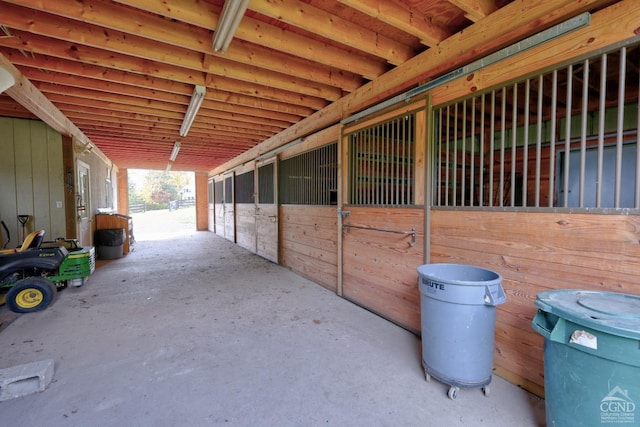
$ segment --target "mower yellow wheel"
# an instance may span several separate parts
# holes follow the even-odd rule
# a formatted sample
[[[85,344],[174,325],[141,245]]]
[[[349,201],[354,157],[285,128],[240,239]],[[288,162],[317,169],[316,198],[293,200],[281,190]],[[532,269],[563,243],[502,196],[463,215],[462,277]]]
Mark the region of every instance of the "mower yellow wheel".
[[[31,309],[41,304],[44,299],[44,293],[38,289],[32,288],[27,288],[17,293],[15,297],[15,302],[17,306],[23,309]]]
[[[56,296],[57,289],[53,283],[46,279],[41,277],[27,277],[17,282],[14,286],[10,288],[6,295],[6,302],[7,306],[11,311],[19,313],[27,313],[42,310],[49,306]]]

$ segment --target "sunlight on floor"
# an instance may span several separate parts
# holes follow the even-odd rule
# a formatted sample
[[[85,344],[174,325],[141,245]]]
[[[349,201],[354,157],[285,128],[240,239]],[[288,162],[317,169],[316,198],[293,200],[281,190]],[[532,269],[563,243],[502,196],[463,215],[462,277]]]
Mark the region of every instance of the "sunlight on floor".
[[[133,233],[136,241],[159,240],[167,239],[196,232],[195,211],[195,206],[191,206],[177,209],[171,212],[167,209],[130,214],[133,219]]]

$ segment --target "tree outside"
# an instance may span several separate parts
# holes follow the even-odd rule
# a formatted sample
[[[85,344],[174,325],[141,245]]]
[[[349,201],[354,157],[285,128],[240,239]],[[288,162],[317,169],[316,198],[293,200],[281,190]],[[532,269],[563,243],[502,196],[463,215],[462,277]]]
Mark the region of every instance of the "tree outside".
[[[194,180],[194,174],[191,172],[172,172],[152,170],[129,170],[129,206],[137,206],[144,203],[146,210],[168,209],[170,202],[178,200],[181,193],[185,188],[192,188]]]

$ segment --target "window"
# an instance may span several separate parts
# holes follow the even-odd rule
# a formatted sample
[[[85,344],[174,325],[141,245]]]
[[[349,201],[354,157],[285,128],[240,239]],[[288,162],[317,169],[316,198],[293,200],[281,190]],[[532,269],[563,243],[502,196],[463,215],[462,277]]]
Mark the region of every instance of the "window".
[[[228,204],[233,203],[233,176],[229,176],[224,178],[224,203]]]
[[[252,170],[235,176],[235,181],[236,203],[254,203],[254,171]]]
[[[637,149],[639,115],[638,110],[639,100],[638,91],[640,50],[636,44],[580,61],[515,83],[434,109],[434,178],[433,205],[451,207],[480,207],[608,209],[640,208],[640,154]]]
[[[264,204],[274,204],[274,175],[275,163],[271,162],[261,166],[258,169],[258,202]]]
[[[328,205],[337,203],[337,142],[293,157],[279,162],[279,189],[280,203],[285,204]]]
[[[350,204],[357,205],[413,205],[415,155],[415,113],[408,113],[401,116],[352,133],[348,135],[349,153],[349,186],[348,199]]]
[[[224,193],[223,188],[224,183],[221,179],[220,181],[215,181],[214,188],[214,196],[215,204],[222,204],[224,200],[223,197]]]

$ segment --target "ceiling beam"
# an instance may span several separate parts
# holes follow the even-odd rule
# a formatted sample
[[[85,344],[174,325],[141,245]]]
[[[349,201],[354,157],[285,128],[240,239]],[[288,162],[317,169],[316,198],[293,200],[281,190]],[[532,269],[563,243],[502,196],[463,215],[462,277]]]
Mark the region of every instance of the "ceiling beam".
[[[182,120],[181,116],[169,117],[131,112],[119,110],[108,110],[86,105],[81,105],[74,103],[64,103],[57,101],[55,103],[70,119],[72,113],[80,113],[85,114],[90,117],[99,117],[103,120],[130,120],[139,123],[148,123],[165,125],[168,124],[176,124],[181,125]],[[270,126],[280,128],[281,130],[285,129],[291,125],[289,122],[273,120],[249,115],[230,113],[221,110],[201,109],[199,113],[206,117],[216,120],[227,120],[239,123]]]
[[[249,17],[245,15],[239,25],[234,37],[234,41],[226,52],[225,56],[233,55],[237,40],[242,40],[271,49],[282,52],[335,68],[349,71],[371,80],[389,70],[384,62],[360,55],[356,55],[345,49],[329,45],[324,42],[308,38]],[[113,0],[116,2],[149,12],[211,30],[215,29],[219,18],[221,8],[207,2],[190,2],[170,3],[157,1],[139,0]]]
[[[76,111],[80,110],[89,111],[93,109],[101,111],[103,115],[116,115],[121,113],[133,115],[137,117],[142,117],[143,121],[147,120],[152,116],[154,121],[175,120],[182,122],[184,114],[182,113],[145,107],[109,102],[88,97],[71,96],[67,93],[61,93],[60,90],[55,92],[46,92],[46,96],[53,102],[65,111]],[[208,110],[203,110],[202,115],[206,117],[216,114],[216,111]],[[272,120],[267,117],[263,119],[271,124]],[[209,104],[206,100],[203,105]],[[260,121],[260,117],[256,120]]]
[[[434,23],[427,17],[422,15],[415,10],[393,0],[339,0],[340,3],[359,11],[380,21],[384,22],[418,38],[422,44],[431,47],[436,45],[451,35],[451,33],[441,28]]]
[[[256,84],[252,84],[231,78],[216,76],[209,82],[205,82],[205,73],[169,64],[146,60],[142,60],[129,55],[120,54],[97,48],[86,46],[64,41],[55,42],[47,37],[16,30],[12,32],[21,40],[20,45],[23,50],[35,53],[93,65],[98,64],[102,66],[126,72],[172,80],[192,85],[196,84],[259,98],[299,105],[318,110],[328,105],[327,101],[317,97]],[[0,46],[14,46],[15,42],[8,38],[0,38]]]
[[[249,3],[249,9],[264,15],[303,29],[312,28],[314,33],[328,39],[381,58],[394,65],[402,64],[414,55],[413,50],[409,47],[393,40],[382,34],[357,26],[350,22],[305,3],[295,0],[273,0],[271,1],[257,1]]]
[[[233,159],[210,171],[210,175],[214,175],[272,150],[291,141],[332,125],[353,114],[412,87],[421,82],[427,81],[456,68],[494,52],[510,43],[517,41],[587,10],[608,4],[609,0],[586,0],[582,2],[576,2],[572,0],[516,0],[484,19],[443,41],[435,48],[429,49],[389,72],[322,110],[313,114],[273,137]]]
[[[148,68],[147,61],[153,61],[157,63],[182,68],[184,72],[207,72],[218,76],[287,91],[330,101],[335,101],[343,95],[342,89],[280,73],[270,71],[251,65],[242,64],[220,57],[204,66],[202,53],[114,30],[107,31],[97,26],[82,23],[66,18],[19,6],[7,4],[3,6],[2,23],[10,28],[42,36],[47,36],[49,45],[56,40],[73,44],[71,54],[90,48],[102,50],[110,56],[120,55],[128,57],[126,61],[133,64],[132,69]]]
[[[61,59],[42,54],[26,57],[15,50],[0,48],[0,53],[4,54],[14,65],[47,71],[52,71],[59,75],[69,75],[74,81],[77,77],[81,82],[85,78],[90,78],[102,82],[111,82],[149,89],[155,91],[186,96],[190,97],[193,91],[193,86],[185,83],[171,81],[167,79],[127,72],[95,65],[80,63],[65,59]],[[302,117],[312,114],[315,110],[307,107],[219,90],[208,92],[205,104],[211,104],[213,109],[215,105],[232,112],[252,115],[256,114],[263,117],[295,123]]]
[[[175,129],[180,127],[182,121],[176,120],[166,120],[159,122],[152,122],[139,120],[135,118],[118,117],[117,121],[107,119],[105,116],[84,111],[65,110],[66,116],[71,119],[78,125],[88,123],[104,127],[112,126],[117,128],[144,129],[156,130],[161,133],[171,132],[175,137]],[[215,131],[219,129],[218,125],[230,128],[235,128],[234,133],[239,135],[244,133],[258,137],[270,136],[284,129],[268,125],[234,121],[225,119],[217,119],[214,123],[208,122],[194,123],[193,127],[194,133]]]
[[[488,16],[497,10],[494,0],[447,0],[452,4],[461,9],[465,12],[465,17],[471,21],[476,22]]]
[[[39,0],[4,0],[4,1],[43,12],[110,29],[198,52],[211,54],[211,30],[176,21],[172,22],[163,17],[121,5],[99,0],[87,0],[83,2],[72,0],[59,0],[51,2],[43,2]],[[228,60],[283,74],[294,75],[299,78],[351,91],[362,85],[362,78],[348,70],[340,70],[307,60],[292,58],[288,55],[245,42],[223,56]],[[167,25],[171,25],[171,31],[167,31]],[[127,19],[121,19],[126,15]]]
[[[16,84],[4,92],[21,105],[61,134],[75,138],[80,144],[87,145],[92,141],[75,125],[24,76],[7,58],[0,54],[0,66],[9,72],[15,79]]]

